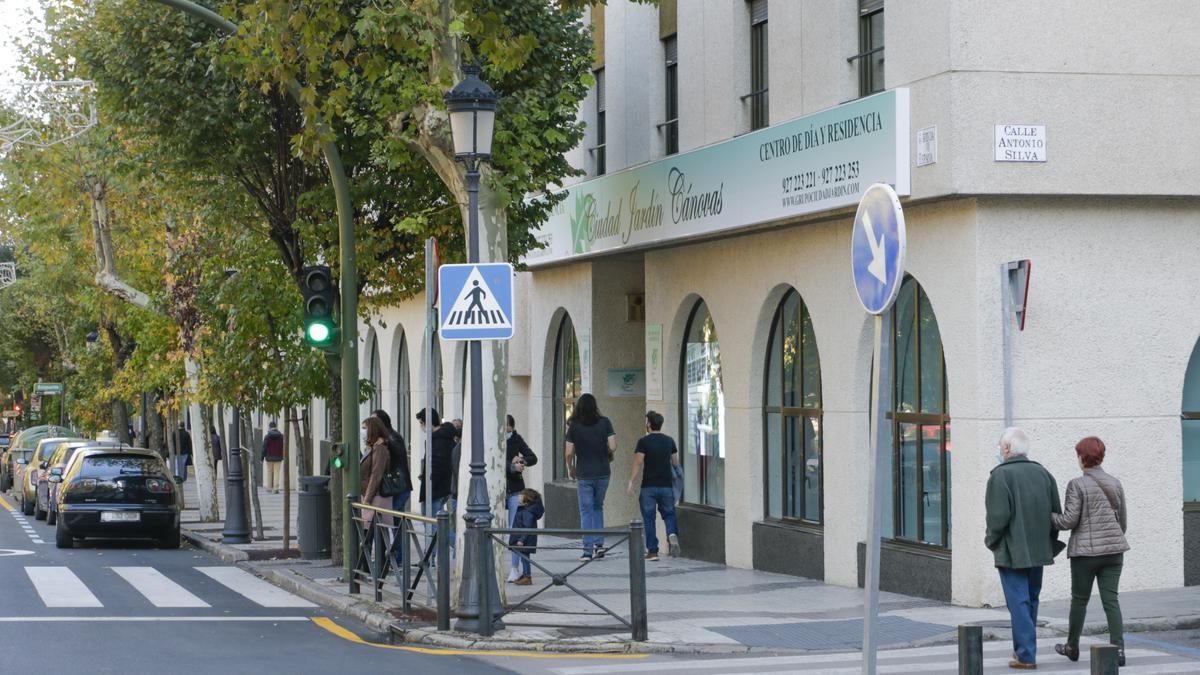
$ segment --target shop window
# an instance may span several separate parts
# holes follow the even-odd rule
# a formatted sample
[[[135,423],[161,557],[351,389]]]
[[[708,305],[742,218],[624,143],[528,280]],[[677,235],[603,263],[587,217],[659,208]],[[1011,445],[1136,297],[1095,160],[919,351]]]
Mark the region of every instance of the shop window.
[[[393,426],[404,438],[408,442],[412,442],[411,431],[411,420],[413,413],[410,374],[410,365],[408,355],[408,348],[405,334],[401,330],[397,359],[396,390],[397,395],[396,404],[396,414],[393,418]]]
[[[822,524],[823,485],[821,388],[820,362],[810,314],[800,295],[793,290],[788,292],[780,304],[773,322],[766,369],[765,435],[767,440],[766,467],[767,495],[766,514],[771,518],[794,520],[816,525]]]
[[[725,454],[724,431],[724,406],[719,343],[716,328],[705,303],[700,300],[693,309],[687,325],[681,360],[681,436],[683,440],[684,500],[690,503],[724,509],[724,472]]]
[[[1198,341],[1192,353],[1185,377],[1182,414],[1183,462],[1183,486],[1184,502],[1194,502],[1193,506],[1200,507],[1200,341]]]
[[[567,420],[577,399],[582,393],[582,379],[578,344],[572,322],[569,315],[564,314],[557,334],[553,367],[553,467],[555,480],[566,480],[568,476],[564,453]]]
[[[884,536],[949,548],[950,536],[950,481],[951,463],[950,422],[943,350],[937,321],[926,293],[911,276],[901,286],[893,311],[891,336],[894,362],[894,392],[890,416],[893,434],[893,445],[885,475],[891,475],[884,497],[884,504],[892,504],[893,518],[884,518]]]
[[[769,83],[768,0],[750,0],[751,22],[750,37],[751,59],[751,92],[743,97],[743,101],[749,99],[751,106],[751,129],[755,130],[769,126]]]
[[[860,96],[866,96],[882,91],[884,87],[884,0],[859,0],[859,53],[847,59],[852,63],[857,62]]]

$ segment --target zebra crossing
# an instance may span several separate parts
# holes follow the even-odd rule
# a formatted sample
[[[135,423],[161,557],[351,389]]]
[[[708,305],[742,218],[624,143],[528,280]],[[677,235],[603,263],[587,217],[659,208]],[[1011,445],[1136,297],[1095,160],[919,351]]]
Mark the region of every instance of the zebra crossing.
[[[769,656],[723,657],[712,656],[631,663],[614,663],[553,668],[550,672],[560,675],[626,675],[636,673],[659,675],[712,675],[762,673],[820,673],[824,675],[856,675],[861,672],[861,652]],[[887,650],[878,652],[876,673],[890,673],[953,674],[958,672],[957,645]],[[1157,650],[1126,647],[1127,666],[1120,669],[1122,675],[1192,673],[1200,672],[1200,660]],[[1087,647],[1098,641],[1085,638],[1081,643],[1081,656],[1078,662],[1073,663],[1054,653],[1053,647],[1062,637],[1038,640],[1039,673],[1089,673],[1091,666]],[[1005,640],[984,643],[984,672],[1012,672],[1006,667],[1012,656],[1012,644]]]
[[[203,609],[222,604],[219,600],[205,599],[156,568],[147,566],[113,566],[99,569],[101,579],[96,592],[78,575],[67,566],[25,566],[24,571],[29,583],[47,609],[81,609],[106,607],[100,596],[107,595],[120,598],[128,605],[128,588],[132,589],[149,605],[158,609]],[[229,591],[261,608],[276,609],[300,609],[315,608],[315,604],[277,587],[237,567],[219,566],[197,566],[190,569],[217,583],[224,591]],[[125,584],[113,590],[113,584]]]

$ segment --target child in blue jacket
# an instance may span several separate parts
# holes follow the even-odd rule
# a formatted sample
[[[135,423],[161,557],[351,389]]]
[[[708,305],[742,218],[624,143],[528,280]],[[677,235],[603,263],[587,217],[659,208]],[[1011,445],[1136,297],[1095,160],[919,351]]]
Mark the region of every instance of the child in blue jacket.
[[[526,488],[519,493],[519,506],[514,518],[513,529],[536,529],[545,512],[540,493],[535,490]],[[532,585],[530,556],[535,553],[537,544],[537,534],[511,534],[509,543],[513,551],[521,553],[520,560],[521,576],[513,582],[517,585]]]

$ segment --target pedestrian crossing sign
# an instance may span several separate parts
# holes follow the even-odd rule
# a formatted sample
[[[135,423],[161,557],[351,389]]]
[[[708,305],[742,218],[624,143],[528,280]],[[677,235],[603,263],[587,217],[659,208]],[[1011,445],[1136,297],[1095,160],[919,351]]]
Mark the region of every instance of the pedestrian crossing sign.
[[[439,307],[440,338],[448,340],[504,340],[513,337],[513,266],[507,263],[442,265],[439,269],[439,296],[443,299]]]

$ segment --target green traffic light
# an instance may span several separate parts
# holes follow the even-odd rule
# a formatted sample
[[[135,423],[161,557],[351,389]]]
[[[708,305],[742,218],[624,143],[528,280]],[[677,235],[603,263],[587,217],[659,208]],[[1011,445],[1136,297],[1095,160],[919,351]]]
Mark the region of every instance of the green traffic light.
[[[329,339],[331,331],[329,326],[323,323],[311,323],[307,328],[307,334],[309,341],[318,344],[324,343]]]
[[[338,469],[342,469],[342,459],[339,457],[334,457],[332,462],[333,468]]]

